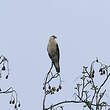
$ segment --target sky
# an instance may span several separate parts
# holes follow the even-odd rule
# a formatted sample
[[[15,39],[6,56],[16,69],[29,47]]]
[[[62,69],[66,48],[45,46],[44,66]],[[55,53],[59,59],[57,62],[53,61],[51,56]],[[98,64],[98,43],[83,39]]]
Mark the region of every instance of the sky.
[[[42,109],[43,91],[42,89],[45,76],[49,69],[51,62],[48,56],[47,51],[47,46],[50,35],[56,35],[60,50],[60,59],[61,75],[63,82],[63,88],[61,92],[55,96],[51,96],[48,100],[51,104],[51,97],[57,102],[58,101],[67,99],[71,99],[74,91],[73,89],[75,85],[75,79],[81,75],[83,65],[88,66],[97,57],[106,64],[110,64],[110,53],[109,49],[110,45],[109,40],[110,42],[110,1],[108,0],[48,0],[0,0],[0,54],[6,56],[9,61],[10,71],[10,75],[9,80],[1,79],[1,87],[5,89],[11,86],[16,89],[19,99],[21,102],[21,110],[38,110]],[[9,95],[1,95],[0,101],[2,109],[6,110],[13,108],[13,107],[9,105]],[[73,107],[78,110],[82,107],[76,104],[74,104],[69,106],[69,105],[65,106],[65,109],[73,109]]]

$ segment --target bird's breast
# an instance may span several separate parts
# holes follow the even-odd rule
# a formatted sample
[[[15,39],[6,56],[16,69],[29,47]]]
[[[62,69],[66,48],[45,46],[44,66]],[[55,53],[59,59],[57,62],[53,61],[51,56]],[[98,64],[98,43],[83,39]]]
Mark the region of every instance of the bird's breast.
[[[53,56],[55,54],[56,50],[56,42],[52,41],[50,41],[48,45],[48,52],[52,54]]]

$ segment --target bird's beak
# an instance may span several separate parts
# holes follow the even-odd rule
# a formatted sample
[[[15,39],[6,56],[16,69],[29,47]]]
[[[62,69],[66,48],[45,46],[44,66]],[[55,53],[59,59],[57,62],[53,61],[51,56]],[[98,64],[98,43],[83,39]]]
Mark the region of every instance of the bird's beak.
[[[57,37],[54,38],[57,39]]]
[[[58,39],[56,38],[58,37],[54,36],[55,39]]]
[[[55,39],[57,39],[57,37],[53,35],[54,36],[50,36],[53,37]]]

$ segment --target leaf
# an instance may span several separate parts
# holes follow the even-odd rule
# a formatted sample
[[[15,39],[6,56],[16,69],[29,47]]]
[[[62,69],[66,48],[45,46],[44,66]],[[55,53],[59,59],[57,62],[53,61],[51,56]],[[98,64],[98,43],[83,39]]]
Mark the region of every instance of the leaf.
[[[5,69],[6,69],[4,65],[3,64],[2,70],[5,71]]]

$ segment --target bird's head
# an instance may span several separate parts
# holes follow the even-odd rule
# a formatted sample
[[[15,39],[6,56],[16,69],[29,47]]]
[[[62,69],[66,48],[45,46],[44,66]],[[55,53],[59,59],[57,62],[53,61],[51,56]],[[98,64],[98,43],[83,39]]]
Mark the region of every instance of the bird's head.
[[[50,37],[56,39],[58,38],[54,35],[53,35]]]

